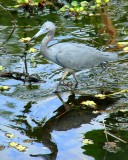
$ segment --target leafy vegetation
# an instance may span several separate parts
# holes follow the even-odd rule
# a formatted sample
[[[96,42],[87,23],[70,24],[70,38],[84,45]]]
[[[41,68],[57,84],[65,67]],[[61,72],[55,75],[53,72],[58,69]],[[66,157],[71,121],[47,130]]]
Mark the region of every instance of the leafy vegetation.
[[[91,15],[89,16],[93,15],[93,12],[100,7],[104,6],[105,5],[110,1],[108,0],[95,0],[94,4],[93,2],[91,2],[83,1],[79,3],[78,1],[74,1],[70,4],[68,5],[64,5],[60,10],[60,12],[64,12],[70,16],[76,18],[74,19],[80,20],[83,16],[84,15]]]
[[[13,6],[17,8],[18,7],[32,6],[31,7],[37,6],[40,7],[44,7],[48,5],[53,5],[53,3],[47,0],[16,0],[16,1],[18,5]]]

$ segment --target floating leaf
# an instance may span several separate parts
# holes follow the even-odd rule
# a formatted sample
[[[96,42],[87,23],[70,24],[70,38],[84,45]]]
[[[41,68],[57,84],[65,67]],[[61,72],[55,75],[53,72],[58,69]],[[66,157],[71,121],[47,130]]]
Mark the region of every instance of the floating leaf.
[[[98,111],[94,111],[91,113],[96,114],[101,113]]]
[[[75,12],[75,9],[73,8],[69,8],[70,13],[71,12]]]
[[[19,144],[15,142],[10,142],[9,145],[10,147],[14,147],[14,148]]]
[[[80,12],[80,8],[78,6],[76,9],[75,7],[76,12]]]
[[[7,90],[11,88],[8,86],[3,86],[3,90]]]
[[[65,5],[63,6],[65,9],[69,9],[69,5]]]
[[[29,0],[23,0],[25,4],[26,3],[29,3]]]
[[[82,141],[84,145],[94,144],[94,142],[93,141],[89,139],[86,139]]]
[[[81,11],[79,12],[84,11],[84,7],[80,7],[79,9]]]
[[[21,4],[25,3],[29,3],[29,0],[17,0],[17,3]]]
[[[14,148],[20,151],[21,152],[26,151],[27,147],[21,145],[15,142],[11,142],[10,141],[9,146]]]
[[[74,7],[78,6],[78,2],[76,1],[74,1],[70,4]]]
[[[104,0],[105,3],[107,3],[111,0]]]
[[[119,47],[126,47],[124,46],[128,45],[128,42],[118,42],[117,45]]]
[[[126,47],[124,48],[123,49],[124,52],[128,52],[128,47]]]
[[[9,90],[11,88],[8,86],[0,86],[0,90]]]
[[[94,14],[93,13],[89,13],[89,16],[94,16]]]
[[[96,7],[100,7],[101,5],[102,4],[98,3],[97,2]]]
[[[88,101],[84,101],[80,104],[84,105],[94,108],[96,108],[96,103],[93,101],[86,100]]]
[[[18,150],[22,152],[25,151],[26,151],[27,147],[23,146],[19,144],[16,146],[17,151]]]
[[[87,1],[83,1],[80,3],[82,7],[84,7],[88,5],[88,2]]]
[[[15,135],[8,133],[6,133],[5,136],[9,138],[15,138]]]
[[[95,97],[101,99],[105,99],[106,97],[106,95],[102,94],[99,94],[95,95]]]
[[[101,0],[94,0],[97,2],[95,3],[101,4],[102,3]]]
[[[17,8],[21,7],[19,6],[21,5],[15,5],[12,7]]]
[[[120,109],[120,112],[126,112],[128,110],[124,109]]]
[[[32,6],[38,6],[40,4],[37,2],[32,2]]]
[[[4,67],[0,65],[0,71],[1,71],[5,69]]]
[[[60,10],[60,12],[65,12],[66,10],[63,6]]]
[[[29,51],[31,53],[37,52],[37,49],[35,48],[30,48]]]
[[[29,42],[31,38],[29,37],[25,37],[27,38],[21,38],[20,41],[24,43]]]

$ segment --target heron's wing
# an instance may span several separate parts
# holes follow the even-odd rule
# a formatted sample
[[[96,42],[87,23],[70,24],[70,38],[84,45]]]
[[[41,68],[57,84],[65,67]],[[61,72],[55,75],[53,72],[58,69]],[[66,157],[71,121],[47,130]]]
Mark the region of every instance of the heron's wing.
[[[84,45],[85,44],[69,43],[66,42],[64,43],[55,44],[54,46],[50,47],[52,50],[51,54],[53,55],[49,55],[54,57],[54,62],[62,66],[63,67],[78,70],[86,69],[91,68],[105,61],[112,61],[117,60],[118,55],[113,53],[107,52],[103,52],[96,49],[95,48]]]
[[[104,61],[107,61],[107,55],[103,55],[99,53],[102,51],[99,51],[94,48],[86,46],[87,47],[83,47],[83,44],[81,48],[80,46],[78,47],[74,46],[73,50],[72,48],[63,48],[63,51],[62,48],[61,48],[60,52],[56,54],[56,59],[63,67],[77,70],[86,69],[91,68],[99,64]]]
[[[67,52],[69,53],[61,54],[57,54],[56,57],[57,60],[61,65],[62,66],[66,68],[75,69],[76,70],[80,70],[86,68],[88,67],[86,66],[89,66],[87,58],[86,60],[84,55],[83,54],[82,56],[80,55],[75,55],[71,52]],[[83,61],[83,57],[84,56],[84,59]]]

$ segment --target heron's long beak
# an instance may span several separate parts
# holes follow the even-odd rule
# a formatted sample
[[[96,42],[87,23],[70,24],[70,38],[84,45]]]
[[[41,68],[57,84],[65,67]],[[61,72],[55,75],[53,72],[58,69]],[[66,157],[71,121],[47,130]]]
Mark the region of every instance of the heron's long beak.
[[[41,28],[30,40],[28,43],[30,42],[41,35],[46,33],[49,32],[45,29],[43,29]]]

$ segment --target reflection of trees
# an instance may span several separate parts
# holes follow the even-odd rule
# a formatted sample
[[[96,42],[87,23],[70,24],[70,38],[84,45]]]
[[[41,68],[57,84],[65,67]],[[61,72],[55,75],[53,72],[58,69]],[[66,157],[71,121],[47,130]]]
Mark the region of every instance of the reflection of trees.
[[[94,157],[94,159],[99,160],[110,160],[114,159],[121,160],[121,159],[126,160],[127,158],[128,147],[127,143],[124,143],[120,141],[118,141],[114,138],[110,136],[108,136],[109,143],[110,142],[114,142],[116,143],[116,147],[111,149],[110,151],[105,149],[103,149],[105,145],[106,140],[104,132],[104,130],[95,130],[85,133],[84,137],[88,139],[89,139],[93,140],[94,144],[92,145],[83,145],[82,148],[84,150],[84,154],[88,155],[89,156]],[[113,134],[122,139],[126,141],[128,141],[128,133],[127,135],[128,122],[127,124],[128,119],[126,117],[128,116],[128,112],[119,112],[121,111],[114,113],[110,114],[108,118],[105,119],[105,122],[107,127],[110,131]]]
[[[45,156],[49,158],[51,160],[55,160],[58,152],[57,145],[52,140],[52,132],[53,130],[60,131],[65,131],[69,130],[73,128],[78,128],[83,124],[90,123],[91,120],[97,116],[98,115],[92,114],[92,109],[88,108],[86,110],[81,108],[81,102],[88,100],[91,100],[95,102],[99,106],[101,110],[104,109],[115,101],[114,99],[110,99],[100,100],[97,99],[92,96],[77,96],[76,98],[75,94],[71,94],[68,98],[67,102],[64,102],[60,95],[57,95],[57,97],[61,100],[62,104],[58,109],[53,112],[57,114],[51,118],[47,121],[45,123],[45,118],[41,118],[43,119],[39,122],[34,119],[33,120],[37,126],[33,128],[29,123],[25,114],[28,114],[30,111],[31,106],[32,108],[33,102],[29,102],[24,108],[25,108],[23,111],[23,116],[17,116],[15,120],[14,121],[19,123],[25,126],[25,128],[18,128],[18,129],[23,131],[27,136],[41,143],[42,143],[51,150],[51,154],[47,155],[30,155],[35,157],[39,156],[43,157]]]

